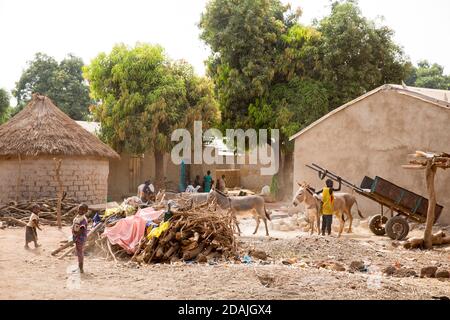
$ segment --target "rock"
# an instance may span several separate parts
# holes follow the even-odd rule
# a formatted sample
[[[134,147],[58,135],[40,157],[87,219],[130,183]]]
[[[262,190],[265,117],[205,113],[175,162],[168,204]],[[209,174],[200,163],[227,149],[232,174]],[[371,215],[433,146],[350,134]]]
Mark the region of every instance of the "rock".
[[[401,268],[397,270],[396,270],[394,274],[392,275],[395,277],[403,278],[404,277],[416,277],[417,275],[416,271],[412,269],[406,268]]]
[[[437,278],[450,278],[450,272],[447,270],[443,268],[438,268],[435,274],[436,279]]]
[[[346,270],[344,266],[341,264],[337,262],[331,261],[323,261],[316,264],[317,269],[318,268],[322,268],[334,271],[344,271]]]
[[[395,240],[391,242],[391,246],[395,248],[400,246],[401,244],[399,241]]]
[[[437,270],[438,268],[434,266],[429,266],[421,269],[420,276],[422,278],[426,277],[430,278],[434,278]]]
[[[342,264],[335,262],[330,265],[329,269],[335,271],[344,271],[346,270],[344,266]]]
[[[298,259],[297,261],[297,258],[292,258],[288,259],[284,260],[283,259],[282,264],[287,265],[291,265],[297,263]]]
[[[383,273],[390,276],[394,274],[396,274],[394,273],[398,270],[393,266],[390,266],[386,267],[384,270],[383,268]]]
[[[363,272],[367,271],[367,269],[365,263],[362,261],[352,261],[349,267],[351,271],[356,271]]]
[[[266,260],[268,256],[267,257],[267,253],[261,250],[252,250],[248,253],[253,257],[262,260]]]

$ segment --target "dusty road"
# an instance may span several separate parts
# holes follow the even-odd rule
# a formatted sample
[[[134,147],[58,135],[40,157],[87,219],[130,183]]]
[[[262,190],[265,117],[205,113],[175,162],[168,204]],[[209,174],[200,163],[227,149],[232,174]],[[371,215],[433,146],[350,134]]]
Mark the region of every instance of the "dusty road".
[[[372,236],[363,227],[355,228],[354,233],[341,238],[312,236],[302,232],[289,232],[273,231],[270,238],[250,235],[255,221],[245,219],[242,223],[244,234],[240,239],[244,252],[252,249],[263,250],[270,256],[264,263],[255,258],[251,264],[222,263],[217,265],[200,265],[192,264],[139,266],[122,262],[117,264],[94,255],[86,257],[85,265],[86,273],[80,276],[76,270],[76,256],[70,256],[61,260],[51,256],[50,252],[69,236],[69,229],[58,230],[54,227],[47,227],[40,234],[41,248],[29,250],[23,248],[24,229],[20,228],[8,228],[0,231],[0,299],[353,299],[430,299],[434,296],[450,296],[450,280],[426,279],[415,277],[393,277],[382,275],[381,270],[387,266],[394,265],[419,272],[423,266],[436,265],[450,269],[450,248],[442,248],[427,252],[409,251],[393,246],[389,239]],[[367,270],[348,272],[351,261],[364,261]],[[329,270],[330,262],[347,270],[343,271]],[[282,264],[287,259],[291,259],[292,265]],[[264,235],[262,225],[258,234]]]

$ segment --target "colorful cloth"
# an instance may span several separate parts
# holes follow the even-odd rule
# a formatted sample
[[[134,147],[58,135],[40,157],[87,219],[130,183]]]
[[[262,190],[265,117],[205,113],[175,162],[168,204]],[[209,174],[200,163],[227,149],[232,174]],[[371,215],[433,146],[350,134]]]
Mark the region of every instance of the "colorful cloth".
[[[160,235],[169,228],[170,224],[170,221],[168,221],[161,223],[157,228],[153,228],[149,234],[147,235],[147,239],[149,239],[149,240],[154,237],[159,238]]]
[[[330,189],[328,188],[323,188],[322,195],[322,214],[325,215],[332,215],[334,212],[334,196],[330,193]]]
[[[82,265],[84,261],[84,243],[79,242],[75,242],[75,246],[76,252],[78,259],[79,264],[81,264]]]
[[[164,212],[161,210],[156,211],[150,207],[144,209],[140,209],[135,215],[127,217],[118,221],[114,226],[105,228],[103,235],[107,237],[111,244],[117,244],[127,251],[128,253],[132,254],[134,253],[139,242],[144,235],[146,228],[147,221],[151,221],[159,217]]]
[[[76,243],[84,244],[84,243],[87,239],[87,231],[88,221],[85,215],[78,215],[74,218],[72,228],[73,241]]]
[[[27,245],[30,242],[37,241],[37,232],[35,227],[31,227],[27,225],[26,228],[26,233],[25,235]]]
[[[210,192],[212,184],[212,177],[210,175],[206,175],[205,177],[204,175],[204,192]]]

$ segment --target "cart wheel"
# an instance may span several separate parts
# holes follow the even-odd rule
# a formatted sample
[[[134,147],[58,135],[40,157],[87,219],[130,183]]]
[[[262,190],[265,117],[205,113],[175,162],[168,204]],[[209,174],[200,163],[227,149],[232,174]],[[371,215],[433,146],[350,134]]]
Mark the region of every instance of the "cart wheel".
[[[370,218],[369,225],[370,230],[376,235],[381,236],[385,235],[386,231],[384,226],[383,226],[388,220],[387,216],[375,215]]]
[[[386,232],[389,237],[394,240],[402,240],[408,235],[409,231],[409,225],[407,221],[403,217],[399,216],[395,216],[388,220],[385,227],[386,231]]]

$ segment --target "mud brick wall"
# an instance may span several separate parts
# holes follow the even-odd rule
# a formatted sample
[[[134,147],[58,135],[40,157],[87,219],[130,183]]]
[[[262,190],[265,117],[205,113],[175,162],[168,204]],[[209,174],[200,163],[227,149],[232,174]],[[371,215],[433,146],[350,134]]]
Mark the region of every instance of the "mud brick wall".
[[[6,202],[10,200],[15,200],[17,194],[19,200],[31,200],[43,197],[57,197],[58,183],[56,179],[55,162],[52,158],[27,158],[20,161],[20,165],[18,159],[0,160],[0,202]],[[75,199],[80,202],[85,202],[89,204],[102,203],[106,201],[107,197],[107,192],[109,168],[109,161],[105,159],[89,159],[78,157],[63,157],[60,172],[60,176],[63,186],[63,190],[67,192],[67,196]]]

